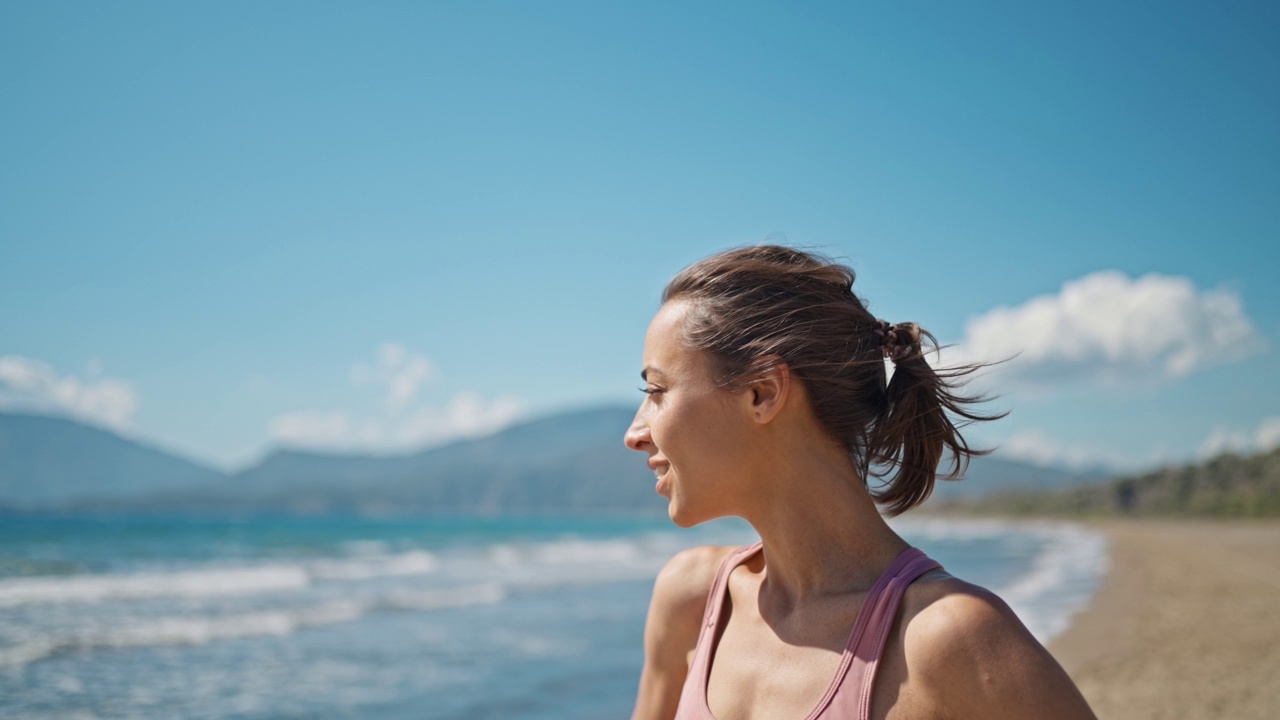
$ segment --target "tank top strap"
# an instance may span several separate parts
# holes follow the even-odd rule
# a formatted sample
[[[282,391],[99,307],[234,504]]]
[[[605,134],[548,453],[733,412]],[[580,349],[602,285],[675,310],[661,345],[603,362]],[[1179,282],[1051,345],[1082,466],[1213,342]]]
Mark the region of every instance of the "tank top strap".
[[[814,717],[870,719],[870,704],[876,672],[903,596],[908,586],[923,574],[943,567],[913,546],[900,554],[872,588],[859,612],[854,631],[850,637],[840,672],[844,675],[837,684],[831,701]]]
[[[707,707],[706,692],[713,649],[725,601],[729,576],[734,569],[761,549],[762,541],[734,550],[726,556],[719,567],[708,595],[694,656],[690,664],[674,720],[715,720]]]

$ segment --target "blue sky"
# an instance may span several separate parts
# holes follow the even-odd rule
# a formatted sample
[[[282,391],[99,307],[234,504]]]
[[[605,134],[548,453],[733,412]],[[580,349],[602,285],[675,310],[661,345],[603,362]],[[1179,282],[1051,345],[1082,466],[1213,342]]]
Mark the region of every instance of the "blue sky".
[[[859,272],[859,291],[882,318],[917,321],[968,355],[1023,353],[985,381],[1014,413],[979,437],[1035,461],[1134,467],[1280,443],[1280,130],[1280,11],[1268,3],[1172,3],[1149,9],[1102,4],[948,3],[851,9],[847,4],[529,3],[132,3],[4,3],[0,18],[0,407],[71,415],[225,468],[241,467],[281,444],[379,452],[403,451],[545,413],[603,403],[634,403],[643,335],[664,281],[682,266],[721,248],[776,238],[841,256]]]

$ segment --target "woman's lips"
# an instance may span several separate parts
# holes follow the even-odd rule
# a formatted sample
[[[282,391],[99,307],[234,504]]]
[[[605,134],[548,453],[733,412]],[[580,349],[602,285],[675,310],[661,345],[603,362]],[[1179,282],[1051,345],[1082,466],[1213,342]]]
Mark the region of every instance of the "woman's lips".
[[[647,464],[654,473],[656,478],[655,491],[665,495],[664,490],[665,486],[664,481],[664,476],[669,468],[669,464],[662,462],[655,462],[651,461]]]

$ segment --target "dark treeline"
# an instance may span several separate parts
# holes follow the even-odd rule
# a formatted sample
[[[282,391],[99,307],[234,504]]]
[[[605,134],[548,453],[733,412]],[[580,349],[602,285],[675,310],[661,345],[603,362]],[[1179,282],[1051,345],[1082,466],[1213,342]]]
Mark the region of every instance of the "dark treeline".
[[[962,500],[946,504],[945,511],[980,514],[1098,517],[1115,516],[1139,517],[1280,518],[1280,448],[1269,452],[1248,456],[1223,454],[1201,463],[1160,469],[1146,474],[1118,478],[1101,484],[1048,492],[1021,491],[1000,493],[978,500]]]

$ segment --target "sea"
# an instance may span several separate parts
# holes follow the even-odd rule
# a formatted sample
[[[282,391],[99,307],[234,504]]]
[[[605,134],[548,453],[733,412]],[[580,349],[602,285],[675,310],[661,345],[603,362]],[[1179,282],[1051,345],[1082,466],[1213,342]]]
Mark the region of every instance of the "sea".
[[[180,718],[184,719],[373,718],[425,720],[507,718],[572,720],[629,717],[643,659],[642,634],[653,579],[666,560],[681,549],[702,544],[742,545],[757,539],[745,522],[719,521],[691,529],[677,529],[664,518],[604,517],[90,517],[0,516],[0,718]],[[957,575],[1000,593],[1037,637],[1045,642],[1066,628],[1073,614],[1086,607],[1107,568],[1106,539],[1077,525],[925,518],[893,521],[894,528]]]

